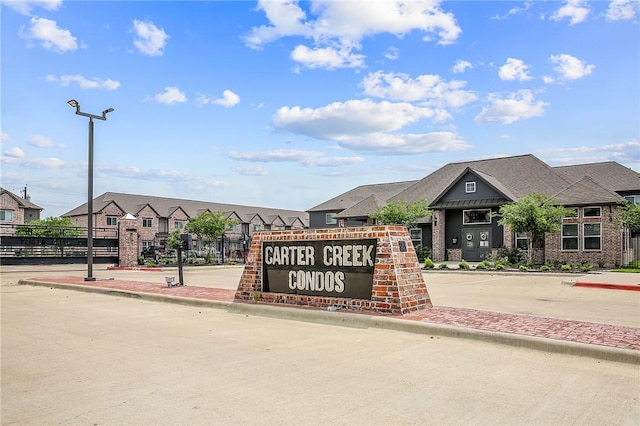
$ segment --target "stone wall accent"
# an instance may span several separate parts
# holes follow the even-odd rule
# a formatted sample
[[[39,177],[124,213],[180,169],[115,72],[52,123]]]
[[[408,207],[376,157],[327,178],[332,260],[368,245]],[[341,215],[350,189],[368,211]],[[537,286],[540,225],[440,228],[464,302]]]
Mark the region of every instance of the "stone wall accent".
[[[433,212],[432,221],[432,260],[435,262],[440,262],[445,261],[445,252],[446,248],[445,233],[445,212],[442,210],[437,210]]]
[[[119,267],[137,267],[138,249],[138,237],[139,239],[137,219],[121,219],[118,221],[119,237]]]
[[[358,227],[269,231],[257,232],[253,236],[247,261],[235,295],[236,301],[253,301],[254,292],[259,292],[259,303],[280,304],[316,307],[320,308],[334,306],[351,310],[370,311],[380,313],[399,315],[431,307],[431,302],[417,257],[407,229],[401,226],[372,226],[370,227]],[[371,239],[377,239],[376,258],[373,275],[372,295],[370,300],[332,297],[263,292],[262,243],[278,241],[324,241]],[[400,245],[406,246],[406,251],[401,251]]]

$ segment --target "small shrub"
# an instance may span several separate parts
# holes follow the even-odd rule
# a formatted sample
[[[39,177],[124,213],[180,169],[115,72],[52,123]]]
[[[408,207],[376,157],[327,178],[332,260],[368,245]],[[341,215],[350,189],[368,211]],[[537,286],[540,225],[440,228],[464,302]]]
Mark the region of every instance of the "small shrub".
[[[423,245],[416,245],[415,248],[416,255],[418,259],[419,262],[425,261],[426,259],[430,257],[431,252],[430,248],[422,246]]]
[[[542,271],[550,271],[551,269],[551,265],[547,264],[545,264],[540,267],[541,272]]]
[[[527,271],[529,268],[525,265],[519,265],[518,269],[521,271]]]
[[[434,262],[428,257],[424,260],[424,267],[428,269],[433,269],[435,266]]]
[[[205,263],[210,264],[211,264],[215,262],[215,258],[210,252],[206,254],[204,260],[205,258]]]
[[[468,262],[467,262],[463,259],[462,259],[458,266],[459,266],[460,270],[461,269],[467,270],[470,269]]]
[[[481,261],[476,267],[476,269],[480,270],[484,270],[488,268],[488,262],[485,260]]]
[[[148,261],[145,263],[145,267],[156,267],[156,262],[152,261]]]
[[[640,260],[636,260],[631,262],[627,265],[628,268],[635,269],[640,269]]]
[[[138,255],[137,260],[138,265],[144,265],[145,261],[143,257]]]
[[[442,263],[438,265],[438,268],[441,269],[447,269],[448,267],[446,263]]]
[[[571,265],[569,264],[562,264],[560,268],[561,271],[571,271],[573,269]]]
[[[501,262],[497,261],[496,263],[495,261],[495,269],[498,270],[503,270],[505,269],[505,265]]]
[[[580,270],[583,272],[588,272],[592,270],[592,264],[588,262],[585,262],[580,265]]]
[[[522,262],[524,258],[524,254],[522,250],[516,247],[510,249],[504,248],[499,249],[498,253],[498,257],[505,259],[508,264],[516,264]]]
[[[259,291],[253,291],[252,294],[252,296],[254,303],[257,303],[259,300],[261,296],[261,292]]]

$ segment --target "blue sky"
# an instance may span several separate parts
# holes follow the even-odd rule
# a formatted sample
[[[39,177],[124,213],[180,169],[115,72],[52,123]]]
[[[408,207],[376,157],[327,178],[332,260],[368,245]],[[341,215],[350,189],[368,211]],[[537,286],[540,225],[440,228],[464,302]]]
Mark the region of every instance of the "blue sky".
[[[84,112],[95,114],[114,107],[106,121],[95,121],[94,196],[109,191],[289,209],[305,210],[359,185],[419,179],[450,162],[532,153],[553,166],[613,160],[640,171],[640,38],[638,1],[453,1],[250,2],[246,1],[1,1],[1,186],[19,194],[26,184],[32,201],[44,208],[43,216],[59,216],[86,201],[88,119],[75,115],[67,100],[76,99]]]

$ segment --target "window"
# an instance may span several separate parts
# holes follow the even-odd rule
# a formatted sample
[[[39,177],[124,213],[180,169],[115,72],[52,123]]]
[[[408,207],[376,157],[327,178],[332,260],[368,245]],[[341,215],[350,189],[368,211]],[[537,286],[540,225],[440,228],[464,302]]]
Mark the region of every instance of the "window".
[[[184,227],[184,222],[182,221],[175,221],[174,223],[174,227],[177,229],[183,229]]]
[[[149,248],[153,246],[153,241],[142,241],[142,246],[143,250]]]
[[[633,204],[640,204],[640,195],[629,195],[631,196],[625,196],[624,199]]]
[[[467,225],[470,224],[491,224],[491,209],[480,209],[478,210],[463,210],[463,224]]]
[[[515,237],[516,247],[524,251],[528,251],[529,247],[529,240],[526,235],[516,233]]]
[[[142,221],[143,227],[149,228],[152,227],[152,219],[150,218],[143,218],[143,223]]]
[[[253,231],[260,231],[261,229],[261,225],[254,224],[253,227]]]
[[[578,224],[562,224],[562,251],[571,251],[578,250]]]
[[[470,181],[465,183],[465,193],[475,193],[476,191],[476,182],[474,181]]]
[[[601,250],[601,223],[584,223],[583,226],[584,250]]]
[[[118,220],[119,219],[115,216],[107,216],[106,220],[107,224],[107,226],[117,226]]]
[[[601,217],[601,208],[599,207],[585,207],[583,210],[583,217]]]
[[[13,211],[9,210],[0,210],[0,221],[13,221]]]
[[[336,217],[337,213],[326,213],[326,219],[325,223],[328,224],[337,224],[337,220]]]
[[[414,245],[414,246],[421,245],[422,243],[422,229],[420,228],[412,228],[408,231],[410,231],[410,237]]]

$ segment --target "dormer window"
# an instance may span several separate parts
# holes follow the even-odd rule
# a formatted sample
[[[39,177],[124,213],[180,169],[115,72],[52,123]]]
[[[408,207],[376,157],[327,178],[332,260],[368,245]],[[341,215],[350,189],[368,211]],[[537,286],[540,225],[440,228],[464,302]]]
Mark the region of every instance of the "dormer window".
[[[465,183],[465,193],[475,193],[476,191],[476,181],[469,181]]]

